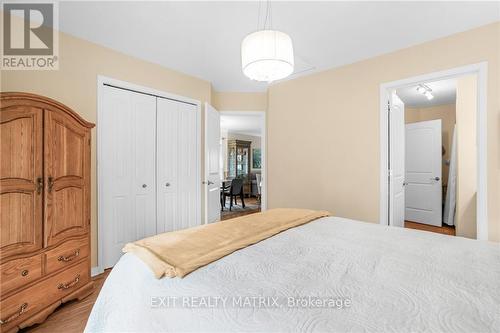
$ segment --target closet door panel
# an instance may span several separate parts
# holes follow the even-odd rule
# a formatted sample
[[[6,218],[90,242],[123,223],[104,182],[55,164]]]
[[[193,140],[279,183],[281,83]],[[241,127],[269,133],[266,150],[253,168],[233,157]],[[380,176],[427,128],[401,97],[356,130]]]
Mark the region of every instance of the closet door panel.
[[[177,164],[172,162],[179,155],[179,131],[181,130],[178,125],[179,119],[178,103],[170,100],[157,98],[157,146],[156,150],[157,170],[157,227],[159,233],[173,231],[180,227],[180,222],[177,218],[177,194],[179,186]]]
[[[140,239],[146,237],[151,236],[156,234],[156,220],[155,203],[156,195],[155,191],[156,181],[156,158],[155,154],[156,132],[156,98],[148,95],[140,94],[135,94],[132,100],[133,106],[133,134],[134,145],[133,161],[135,168],[135,173],[133,178],[135,182],[133,191],[135,198],[136,239]]]
[[[104,267],[112,267],[121,256],[121,250],[126,243],[152,235],[156,233],[155,188],[155,150],[156,98],[151,96],[105,86],[103,100],[103,110],[100,116],[101,135],[100,142],[102,160],[98,161],[103,179],[100,179],[102,196],[100,209],[104,220]]]
[[[103,225],[104,232],[103,249],[105,268],[113,266],[120,256],[120,251],[123,244],[134,239],[132,233],[135,229],[132,224],[132,201],[130,197],[130,187],[128,181],[132,175],[129,160],[132,153],[132,141],[130,136],[132,120],[131,96],[125,91],[104,87],[103,106],[97,126],[101,128],[97,139],[101,150],[98,164],[101,171],[98,181],[101,186],[100,192],[101,196],[99,208],[101,217],[100,221]]]
[[[0,226],[1,230],[0,251],[0,257],[4,259],[13,255],[32,252],[42,247],[42,196],[43,188],[42,183],[43,179],[42,158],[42,131],[43,110],[33,106],[14,104],[9,106],[10,102],[5,102],[0,112],[0,132],[1,138],[0,157]]]
[[[198,136],[198,127],[197,108],[189,104],[158,98],[157,121],[157,204],[158,232],[166,232],[200,225],[198,191],[198,179],[197,170],[200,163],[197,150]]]
[[[71,117],[61,112],[45,110],[44,156],[45,182],[46,186],[45,193],[44,236],[45,246],[53,245],[64,240],[68,237],[86,234],[89,228],[90,218],[87,207],[89,199],[90,159],[90,131]]]
[[[182,115],[181,125],[183,129],[181,133],[181,146],[184,152],[184,157],[178,162],[182,165],[179,169],[181,170],[180,177],[180,181],[184,185],[179,192],[181,202],[180,206],[182,213],[183,228],[191,227],[199,225],[202,221],[199,215],[199,208],[201,204],[198,201],[198,189],[201,185],[199,181],[197,173],[199,169],[200,161],[197,152],[197,142],[198,138],[197,127],[197,108],[193,105],[183,103],[179,103],[179,108]]]

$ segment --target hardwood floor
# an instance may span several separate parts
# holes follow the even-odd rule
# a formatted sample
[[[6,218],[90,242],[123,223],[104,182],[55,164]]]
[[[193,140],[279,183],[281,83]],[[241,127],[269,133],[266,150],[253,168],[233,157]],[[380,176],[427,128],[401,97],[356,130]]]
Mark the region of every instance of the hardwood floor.
[[[244,209],[239,205],[233,206],[231,211],[229,211],[229,199],[226,204],[226,208],[221,212],[221,220],[225,220],[241,216],[257,213],[261,211],[260,205],[255,197],[245,198],[245,203],[246,207]],[[240,200],[238,198],[238,203],[241,204]]]
[[[440,227],[423,224],[409,221],[405,221],[404,227],[407,228],[421,230],[438,233],[454,236],[456,235],[455,231],[455,227],[444,225]]]
[[[41,324],[32,326],[19,331],[23,333],[56,333],[60,332],[69,333],[81,333],[84,329],[92,308],[95,302],[105,280],[111,270],[110,268],[103,273],[93,278],[94,284],[94,292],[83,300],[79,301],[71,301],[62,305]]]

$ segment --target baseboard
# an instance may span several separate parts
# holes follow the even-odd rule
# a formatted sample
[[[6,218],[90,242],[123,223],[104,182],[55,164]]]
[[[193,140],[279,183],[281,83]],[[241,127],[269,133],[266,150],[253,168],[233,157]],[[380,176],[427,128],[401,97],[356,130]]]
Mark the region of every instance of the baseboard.
[[[100,274],[104,272],[104,271],[100,266],[96,266],[91,268],[91,276],[93,277]]]

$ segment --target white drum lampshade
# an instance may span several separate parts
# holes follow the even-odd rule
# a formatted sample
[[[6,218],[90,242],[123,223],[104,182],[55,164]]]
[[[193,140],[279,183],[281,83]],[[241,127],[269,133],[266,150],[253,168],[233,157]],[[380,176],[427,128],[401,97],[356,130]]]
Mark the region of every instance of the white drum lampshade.
[[[244,74],[252,80],[263,81],[269,82],[285,78],[294,72],[294,61],[292,41],[288,35],[282,32],[273,30],[263,30],[249,34],[243,39],[241,47],[242,63],[242,69]]]

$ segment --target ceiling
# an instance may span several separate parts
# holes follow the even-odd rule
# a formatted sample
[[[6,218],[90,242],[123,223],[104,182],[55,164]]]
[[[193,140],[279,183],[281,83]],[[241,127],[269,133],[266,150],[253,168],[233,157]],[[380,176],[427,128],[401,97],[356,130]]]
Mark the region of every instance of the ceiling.
[[[260,115],[248,115],[250,114],[241,115],[227,114],[221,113],[221,130],[226,130],[229,132],[239,134],[255,136],[261,136],[261,119]]]
[[[249,33],[258,30],[259,2],[111,2],[93,1],[83,2],[64,1],[59,6],[60,30],[139,58],[171,68],[211,82],[216,91],[265,91],[268,84],[251,81],[244,76],[241,70],[240,48],[241,40]],[[288,33],[293,40],[295,55],[295,74],[290,78],[351,63],[500,20],[500,2],[272,2],[272,28]]]
[[[423,95],[417,91],[417,85],[403,88],[397,90],[397,94],[405,104],[405,106],[410,107],[418,108],[455,103],[456,99],[456,79],[451,79],[447,80],[444,80],[426,83],[424,84],[432,89],[432,95],[435,97],[431,100],[429,100]]]

